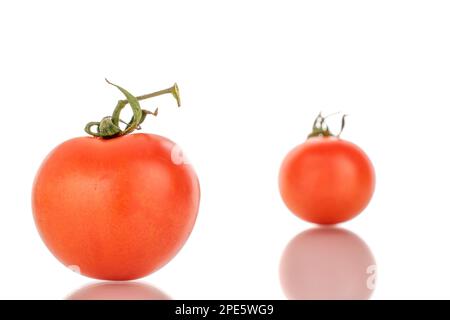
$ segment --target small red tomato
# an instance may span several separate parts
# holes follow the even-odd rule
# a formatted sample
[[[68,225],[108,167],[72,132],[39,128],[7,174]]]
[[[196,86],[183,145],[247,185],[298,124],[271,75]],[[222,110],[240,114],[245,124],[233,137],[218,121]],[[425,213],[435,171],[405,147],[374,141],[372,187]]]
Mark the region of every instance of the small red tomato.
[[[325,118],[320,115],[315,122],[313,131],[307,141],[291,150],[282,163],[279,176],[279,187],[282,198],[289,209],[300,218],[313,223],[322,224],[334,224],[350,220],[361,212],[368,204],[373,194],[375,185],[375,175],[373,167],[368,157],[359,147],[352,143],[341,139],[337,136],[332,136],[324,122]],[[343,119],[341,131],[344,125]]]
[[[112,118],[108,117],[103,123],[98,123],[98,137],[82,137],[69,140],[56,147],[43,162],[36,176],[33,188],[32,201],[35,222],[42,238],[52,253],[64,264],[89,277],[110,280],[128,280],[142,277],[156,270],[168,262],[184,244],[193,228],[199,207],[200,191],[197,177],[193,169],[186,161],[177,145],[164,137],[151,134],[130,134],[115,130],[112,124],[118,124],[119,119],[116,113]],[[126,96],[135,111],[131,128],[141,122],[143,112],[132,96]]]

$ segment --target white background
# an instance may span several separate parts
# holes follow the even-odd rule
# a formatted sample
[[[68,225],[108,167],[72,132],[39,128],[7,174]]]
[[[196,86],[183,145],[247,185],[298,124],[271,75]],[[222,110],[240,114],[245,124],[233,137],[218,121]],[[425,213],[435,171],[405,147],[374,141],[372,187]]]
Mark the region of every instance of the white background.
[[[277,180],[279,165],[287,152],[305,139],[318,112],[344,111],[350,115],[343,137],[361,146],[373,161],[377,175],[376,193],[368,208],[358,217],[342,226],[358,235],[369,245],[378,265],[377,284],[373,299],[416,298],[449,298],[450,241],[449,164],[448,124],[450,113],[450,5],[448,1],[250,1],[17,1],[0,2],[0,90],[1,94],[0,219],[0,298],[63,299],[78,289],[95,281],[70,272],[51,255],[40,239],[33,222],[30,201],[32,181],[41,162],[51,149],[65,140],[83,135],[84,124],[110,114],[121,94],[102,80],[107,77],[137,95],[164,88],[177,81],[182,95],[182,108],[177,109],[169,96],[143,103],[144,107],[160,106],[160,116],[145,121],[142,131],[163,134],[181,145],[196,169],[202,188],[201,206],[196,226],[184,249],[165,268],[139,281],[158,288],[174,299],[230,298],[284,299],[277,271],[282,251],[293,236],[313,226],[291,215],[278,194]]]

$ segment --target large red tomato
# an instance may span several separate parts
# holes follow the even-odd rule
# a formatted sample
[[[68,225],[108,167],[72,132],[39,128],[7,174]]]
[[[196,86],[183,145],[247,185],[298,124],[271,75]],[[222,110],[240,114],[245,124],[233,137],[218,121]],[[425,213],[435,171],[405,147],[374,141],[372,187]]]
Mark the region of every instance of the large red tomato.
[[[368,204],[374,191],[375,183],[375,175],[373,167],[368,157],[359,147],[352,143],[330,135],[327,127],[320,135],[320,129],[310,137],[307,141],[291,150],[282,163],[279,176],[279,186],[281,195],[286,205],[294,214],[307,221],[320,224],[336,224],[351,219],[360,213]]]
[[[148,114],[158,114],[141,109],[138,101],[170,92],[180,105],[178,88],[176,84],[170,88],[136,98],[124,89],[115,85],[128,99],[119,101],[112,116],[103,118],[101,122],[89,122],[85,130],[94,137],[82,137],[66,141],[54,149],[44,161],[36,176],[33,188],[32,201],[35,222],[42,238],[50,250],[61,262],[84,275],[94,278],[112,280],[127,280],[142,277],[158,269],[170,260],[184,244],[194,226],[199,206],[200,191],[197,176],[176,144],[161,136],[150,134],[129,134],[138,128]],[[129,103],[133,111],[133,118],[124,130],[119,127],[120,111]]]
[[[98,279],[119,280],[135,279],[151,273],[169,261],[183,245],[191,232],[197,215],[200,194],[198,180],[192,167],[184,161],[178,146],[164,137],[148,134],[133,134],[108,140],[90,137],[77,138],[64,142],[51,152],[42,165],[35,179],[32,202],[35,221],[41,236],[52,253],[63,263],[68,266],[73,266],[84,275]]]

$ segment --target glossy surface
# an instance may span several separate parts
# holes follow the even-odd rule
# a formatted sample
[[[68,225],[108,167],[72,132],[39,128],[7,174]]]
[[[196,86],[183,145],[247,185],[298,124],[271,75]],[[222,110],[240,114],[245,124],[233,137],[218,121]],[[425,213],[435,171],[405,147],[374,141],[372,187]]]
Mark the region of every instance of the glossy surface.
[[[369,299],[375,287],[376,279],[376,267],[375,260],[370,249],[363,240],[353,233],[345,229],[337,228],[320,227],[307,230],[302,232],[292,239],[286,247],[281,258],[280,269],[280,280],[283,291],[288,299],[333,299]]]
[[[65,300],[168,300],[172,299],[165,293],[156,287],[143,283],[135,282],[111,282],[103,282],[86,285],[69,295]]]
[[[194,225],[199,205],[200,190],[197,177],[191,166],[185,163],[183,154],[176,144],[160,136],[147,134],[134,134],[109,140],[88,137],[76,138],[65,142],[53,150],[41,166],[34,183],[32,202],[35,221],[43,240],[54,255],[65,265],[82,274],[93,278],[113,280],[127,280],[142,277],[158,269],[170,260],[184,244]]]
[[[295,148],[287,155],[282,164],[279,177],[279,186],[282,197],[285,203],[292,212],[301,218],[310,222],[321,224],[335,224],[351,219],[361,212],[368,204],[374,191],[375,183],[375,175],[373,167],[369,159],[361,149],[354,144],[344,140],[331,137],[326,138],[321,137],[309,139]]]

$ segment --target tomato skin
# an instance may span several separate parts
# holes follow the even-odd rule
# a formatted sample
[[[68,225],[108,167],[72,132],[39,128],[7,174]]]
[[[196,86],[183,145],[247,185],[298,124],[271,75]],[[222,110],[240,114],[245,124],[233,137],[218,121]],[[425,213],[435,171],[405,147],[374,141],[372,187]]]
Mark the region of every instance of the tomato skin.
[[[142,277],[158,269],[174,257],[184,244],[193,228],[199,207],[200,189],[196,174],[192,167],[184,162],[176,145],[164,137],[148,134],[132,134],[108,140],[90,137],[82,137],[66,141],[54,149],[44,161],[38,172],[33,186],[32,203],[35,222],[42,238],[52,253],[66,266],[77,266],[82,274],[94,278],[108,280],[129,280]]]
[[[368,204],[373,194],[375,186],[375,175],[373,167],[368,157],[359,147],[352,143],[335,137],[315,137],[298,146],[288,153],[281,166],[279,177],[279,187],[282,198],[289,209],[300,218],[313,223],[322,224],[335,224],[349,220],[359,214]]]

